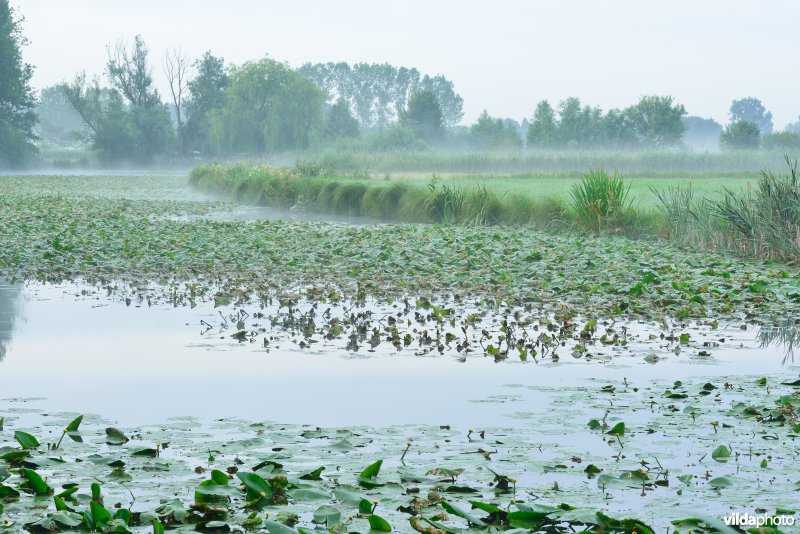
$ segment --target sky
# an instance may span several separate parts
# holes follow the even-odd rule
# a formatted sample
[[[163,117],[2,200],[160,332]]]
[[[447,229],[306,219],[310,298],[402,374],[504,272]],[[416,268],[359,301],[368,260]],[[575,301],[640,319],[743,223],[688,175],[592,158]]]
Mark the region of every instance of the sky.
[[[31,42],[24,50],[25,60],[36,67],[33,85],[39,88],[72,79],[77,72],[103,76],[108,46],[141,33],[151,52],[155,75],[163,94],[167,94],[160,58],[166,50],[178,48],[194,59],[207,50],[236,65],[268,55],[296,67],[306,62],[377,62],[417,68],[424,74],[441,74],[453,81],[457,92],[464,98],[464,123],[472,123],[485,108],[493,116],[520,119],[531,116],[537,102],[545,98],[554,104],[573,95],[584,103],[605,109],[628,106],[647,94],[671,95],[693,115],[711,117],[725,124],[731,100],[748,96],[758,97],[773,114],[776,129],[797,120],[800,113],[797,26],[800,15],[800,3],[795,0],[455,0],[308,0],[281,1],[259,0],[10,0],[18,15],[24,16],[23,31]]]

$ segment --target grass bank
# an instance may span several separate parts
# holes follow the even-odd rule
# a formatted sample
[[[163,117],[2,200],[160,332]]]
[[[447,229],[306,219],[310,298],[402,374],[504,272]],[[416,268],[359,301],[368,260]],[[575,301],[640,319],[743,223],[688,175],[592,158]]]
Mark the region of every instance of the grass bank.
[[[424,181],[418,178],[380,179],[365,177],[348,177],[320,172],[320,167],[299,164],[293,169],[271,167],[264,165],[235,164],[227,166],[213,165],[195,168],[190,175],[190,183],[205,190],[225,195],[238,202],[345,215],[364,216],[399,222],[491,225],[496,224],[532,225],[543,228],[566,228],[576,225],[584,226],[583,206],[575,200],[564,180],[560,189],[553,189],[543,194],[533,191],[523,194],[498,188],[492,180],[482,183],[454,182],[450,179],[435,176]],[[618,232],[632,233],[655,232],[661,223],[655,210],[638,210],[629,202],[622,202],[602,212],[603,222],[597,227],[590,225],[592,229],[612,229]]]

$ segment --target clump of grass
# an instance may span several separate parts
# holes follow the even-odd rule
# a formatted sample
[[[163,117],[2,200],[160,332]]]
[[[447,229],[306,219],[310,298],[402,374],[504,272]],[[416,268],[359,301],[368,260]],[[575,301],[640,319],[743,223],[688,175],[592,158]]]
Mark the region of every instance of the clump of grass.
[[[628,196],[630,185],[626,186],[621,176],[617,173],[610,175],[602,168],[598,170],[591,170],[583,176],[582,180],[572,186],[571,193],[572,206],[579,224],[587,229],[598,231],[603,229],[615,218],[624,217],[625,211],[631,208]]]
[[[660,203],[660,209],[665,216],[670,237],[681,244],[697,246],[708,249],[727,249],[761,258],[775,258],[787,260],[797,260],[800,256],[800,180],[797,173],[797,163],[787,159],[789,170],[787,174],[777,176],[770,171],[762,171],[756,188],[741,192],[726,190],[724,198],[720,200],[696,199],[690,188],[655,191]]]

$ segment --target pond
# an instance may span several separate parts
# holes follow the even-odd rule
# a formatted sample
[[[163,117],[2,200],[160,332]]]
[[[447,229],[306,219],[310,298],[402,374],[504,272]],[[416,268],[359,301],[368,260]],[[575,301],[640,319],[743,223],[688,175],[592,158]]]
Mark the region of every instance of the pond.
[[[503,425],[518,410],[545,402],[540,393],[527,388],[522,396],[519,387],[544,387],[557,382],[565,387],[582,387],[588,379],[627,380],[640,383],[663,377],[688,378],[727,376],[753,376],[797,369],[782,343],[764,345],[758,327],[688,328],[701,348],[710,338],[716,347],[705,357],[688,345],[676,355],[674,345],[648,339],[648,324],[626,325],[631,338],[625,350],[593,360],[568,356],[556,362],[546,358],[536,361],[504,360],[478,355],[465,359],[447,352],[439,357],[437,351],[420,356],[411,349],[399,352],[385,342],[385,350],[347,350],[346,336],[303,348],[280,323],[255,336],[252,342],[233,337],[237,331],[227,318],[246,310],[261,314],[277,313],[279,306],[215,307],[213,302],[200,303],[195,308],[146,303],[126,305],[91,286],[30,284],[26,286],[0,285],[0,391],[3,397],[45,397],[44,405],[113,417],[126,426],[153,423],[173,416],[232,417],[324,426],[421,424],[447,424],[462,428]],[[377,316],[393,313],[390,306],[373,305],[369,311]],[[300,394],[313,402],[274,402]],[[272,347],[264,347],[262,338],[273,338]]]

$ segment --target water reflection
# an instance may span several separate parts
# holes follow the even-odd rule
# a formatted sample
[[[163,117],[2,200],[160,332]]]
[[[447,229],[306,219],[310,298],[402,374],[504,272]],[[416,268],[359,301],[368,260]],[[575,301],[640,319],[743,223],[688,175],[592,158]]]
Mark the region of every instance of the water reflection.
[[[794,363],[794,348],[800,345],[800,325],[794,320],[788,320],[783,325],[763,327],[760,331],[757,338],[762,348],[775,347],[785,351],[782,364]]]
[[[10,344],[14,331],[16,320],[21,311],[22,297],[21,299],[22,286],[18,285],[10,285],[0,280],[0,361],[3,360]]]

